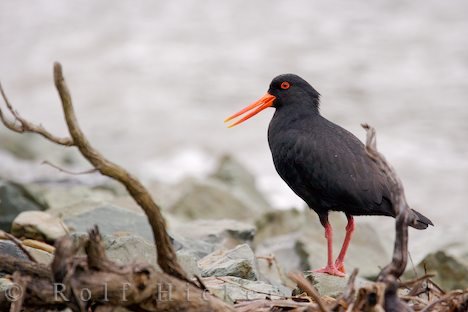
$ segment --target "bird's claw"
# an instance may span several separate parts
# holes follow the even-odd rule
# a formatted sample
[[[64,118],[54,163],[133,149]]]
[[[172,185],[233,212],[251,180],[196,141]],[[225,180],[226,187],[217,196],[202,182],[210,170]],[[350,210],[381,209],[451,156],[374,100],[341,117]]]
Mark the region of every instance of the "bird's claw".
[[[334,265],[327,265],[326,267],[319,269],[317,269],[310,272],[319,273],[324,273],[335,276],[343,277],[346,275]],[[344,266],[343,269],[344,271]]]

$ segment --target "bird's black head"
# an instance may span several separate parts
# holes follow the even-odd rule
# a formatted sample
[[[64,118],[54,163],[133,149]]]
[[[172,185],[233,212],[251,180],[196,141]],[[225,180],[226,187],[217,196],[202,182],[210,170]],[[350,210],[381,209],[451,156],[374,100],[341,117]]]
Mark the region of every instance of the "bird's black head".
[[[306,81],[300,77],[294,74],[284,74],[278,76],[273,79],[268,90],[268,94],[275,96],[275,99],[272,106],[278,108],[287,105],[291,105],[297,102],[300,103],[310,104],[318,108],[320,94]]]
[[[239,124],[255,115],[266,108],[273,107],[280,109],[284,107],[290,107],[298,105],[305,106],[317,112],[319,107],[319,100],[320,94],[307,82],[299,76],[292,74],[284,74],[276,77],[271,82],[268,92],[261,98],[247,107],[227,118],[225,122],[229,121],[248,112],[250,112],[228,127],[232,127]]]

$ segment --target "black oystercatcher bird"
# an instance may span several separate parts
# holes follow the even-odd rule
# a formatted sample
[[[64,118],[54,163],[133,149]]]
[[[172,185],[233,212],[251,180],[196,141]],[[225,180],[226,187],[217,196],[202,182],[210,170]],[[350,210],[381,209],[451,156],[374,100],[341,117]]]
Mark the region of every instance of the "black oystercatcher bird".
[[[364,145],[351,133],[320,115],[319,108],[319,93],[306,81],[294,74],[285,74],[274,78],[267,93],[260,99],[225,120],[226,122],[243,115],[243,117],[228,127],[233,127],[250,118],[268,107],[274,107],[276,110],[268,128],[268,139],[275,167],[280,176],[296,194],[300,197],[317,213],[324,228],[327,241],[328,255],[327,265],[323,268],[315,271],[344,277],[344,260],[354,228],[353,216],[362,215],[379,215],[395,217],[396,214],[390,197],[389,182],[367,154]],[[337,259],[333,262],[332,247],[332,228],[328,220],[329,211],[341,211],[345,213],[348,220],[345,239]],[[424,229],[433,224],[429,219],[412,209],[410,225],[418,229]]]

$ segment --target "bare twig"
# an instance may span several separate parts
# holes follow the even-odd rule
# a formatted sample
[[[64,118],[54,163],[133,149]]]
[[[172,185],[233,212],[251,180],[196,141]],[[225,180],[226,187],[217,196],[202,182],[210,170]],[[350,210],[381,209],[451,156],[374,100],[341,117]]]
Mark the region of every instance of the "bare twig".
[[[36,133],[53,142],[57,144],[66,146],[70,146],[74,145],[73,140],[67,137],[58,137],[52,134],[48,131],[41,125],[37,125],[32,123],[21,117],[21,116],[13,107],[9,101],[5,93],[1,84],[0,85],[0,92],[3,99],[5,103],[11,114],[15,117],[15,121],[9,121],[3,114],[0,108],[0,119],[5,126],[9,129],[13,131],[18,133],[22,133],[27,132]],[[18,124],[15,123],[17,120]]]
[[[427,305],[427,302],[424,300],[416,296],[401,295],[400,297],[402,300],[411,301],[415,301],[423,305]]]
[[[298,285],[298,287],[304,291],[316,302],[319,307],[321,312],[325,312],[329,311],[325,306],[320,297],[320,296],[314,288],[310,283],[302,274],[298,273],[291,272],[287,274],[289,278]]]
[[[399,283],[399,287],[408,287],[413,285],[417,283],[431,278],[435,276],[434,274],[426,274],[423,276],[419,277],[415,279],[410,280],[402,282]]]
[[[81,175],[93,173],[97,172],[99,171],[95,168],[90,169],[85,171],[77,172],[73,172],[66,169],[64,169],[48,161],[43,161],[42,164],[51,166],[52,167],[58,170],[58,171],[72,175]]]
[[[341,307],[346,311],[352,303],[354,301],[355,291],[355,280],[357,276],[358,272],[358,268],[355,268],[350,276],[348,281],[347,286],[343,293],[337,300],[335,305],[332,309],[332,311],[340,311],[340,307]]]
[[[437,300],[432,302],[424,308],[421,312],[424,312],[433,311],[432,308],[455,297],[459,296],[466,295],[468,294],[468,289],[464,289],[466,290],[455,290],[448,293],[444,296],[441,298]]]
[[[19,271],[24,275],[32,276],[35,278],[51,278],[50,268],[43,264],[39,263],[31,262],[31,261],[16,257],[5,254],[0,254],[0,269],[3,273],[12,275],[14,272]]]
[[[196,275],[194,275],[194,277],[197,281],[200,289],[203,291],[209,291],[208,289],[204,283],[200,276]]]

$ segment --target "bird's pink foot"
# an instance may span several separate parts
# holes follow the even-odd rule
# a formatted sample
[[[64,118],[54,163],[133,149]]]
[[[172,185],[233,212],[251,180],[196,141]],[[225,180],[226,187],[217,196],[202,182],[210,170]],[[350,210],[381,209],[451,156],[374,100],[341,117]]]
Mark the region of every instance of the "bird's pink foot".
[[[337,261],[336,263],[335,261],[335,266],[340,272],[345,273],[346,273],[345,267],[344,266],[344,262],[341,262]]]
[[[334,265],[327,265],[326,267],[319,269],[317,269],[310,272],[319,273],[324,273],[335,276],[343,277],[346,275],[341,271]]]

